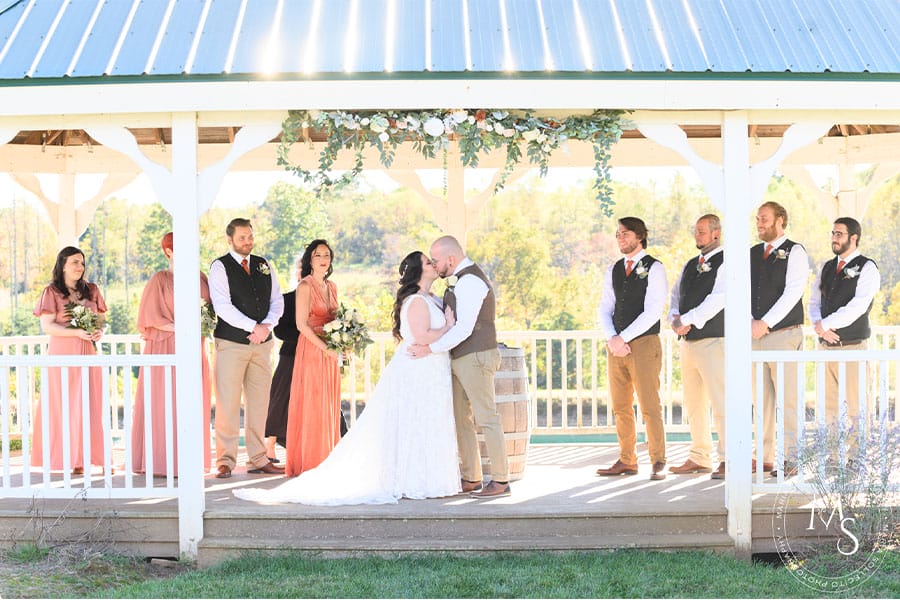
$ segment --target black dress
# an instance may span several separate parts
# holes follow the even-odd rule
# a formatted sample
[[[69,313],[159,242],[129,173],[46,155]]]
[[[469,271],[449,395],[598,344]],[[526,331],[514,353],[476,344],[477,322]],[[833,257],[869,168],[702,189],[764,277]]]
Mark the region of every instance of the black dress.
[[[265,432],[265,437],[276,436],[276,442],[286,448],[286,429],[292,377],[296,350],[299,333],[296,323],[296,306],[295,291],[283,294],[284,304],[284,313],[273,330],[274,335],[283,341],[279,352],[279,360],[272,380]],[[340,424],[341,437],[347,432],[346,422],[341,411]]]

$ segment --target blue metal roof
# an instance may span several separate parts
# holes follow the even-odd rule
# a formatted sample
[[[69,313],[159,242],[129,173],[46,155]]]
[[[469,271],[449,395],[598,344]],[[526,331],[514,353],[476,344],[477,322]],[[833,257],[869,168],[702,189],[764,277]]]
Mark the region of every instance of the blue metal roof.
[[[728,78],[750,74],[900,74],[900,0],[386,0],[380,3],[369,0],[0,0],[0,80],[50,80],[83,78],[228,76],[309,77],[410,74],[442,78],[459,74],[564,73],[569,76],[678,74]]]

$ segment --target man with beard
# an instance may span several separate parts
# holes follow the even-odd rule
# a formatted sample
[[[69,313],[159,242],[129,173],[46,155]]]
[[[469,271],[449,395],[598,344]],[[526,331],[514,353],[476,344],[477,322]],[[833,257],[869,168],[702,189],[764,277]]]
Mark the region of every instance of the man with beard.
[[[274,270],[264,258],[251,254],[254,244],[253,228],[249,219],[235,218],[226,226],[226,235],[231,251],[212,262],[209,274],[210,296],[218,318],[214,334],[216,353],[216,398],[215,427],[217,478],[229,478],[236,464],[240,426],[241,400],[243,392],[245,442],[250,473],[283,474],[285,469],[270,463],[266,455],[264,436],[272,375],[271,360],[273,341],[271,332],[283,313],[283,299]]]
[[[662,356],[660,338],[660,320],[668,290],[664,265],[645,251],[648,244],[648,231],[643,221],[635,217],[619,218],[616,237],[623,258],[610,265],[604,280],[602,298],[598,313],[600,325],[607,338],[609,391],[620,449],[620,457],[611,467],[596,470],[599,476],[633,475],[639,473],[636,448],[635,417],[633,407],[635,392],[646,427],[649,454],[652,467],[650,480],[663,480],[666,461],[665,436],[659,391]]]
[[[824,264],[812,286],[809,313],[819,340],[818,348],[824,350],[865,350],[870,333],[869,315],[875,295],[880,287],[880,274],[874,261],[860,254],[858,247],[861,236],[861,227],[858,221],[849,217],[841,217],[834,221],[831,233],[831,248],[835,256]],[[854,424],[859,415],[859,366],[857,362],[847,362],[845,369],[845,384],[847,409],[847,425]],[[840,412],[838,405],[838,362],[827,362],[825,371],[826,387],[825,396],[827,422],[836,423]]]
[[[718,435],[717,454],[719,464],[711,479],[725,479],[725,467],[724,323],[725,285],[724,255],[720,244],[721,224],[718,215],[706,214],[699,218],[694,229],[695,243],[700,255],[689,260],[672,289],[670,304],[669,321],[673,330],[680,338],[681,369],[684,395],[684,407],[690,424],[691,444],[689,457],[681,466],[668,468],[670,473],[677,474],[708,473],[712,471],[711,451],[712,443],[709,415],[711,405]]]
[[[787,238],[784,231],[788,223],[787,210],[775,201],[768,201],[759,206],[756,219],[758,237],[763,242],[751,247],[751,329],[753,350],[801,350],[803,340],[802,326],[804,317],[802,299],[809,269],[808,256],[803,246]],[[776,475],[779,465],[775,465],[777,376],[777,362],[763,363],[763,392],[764,408],[763,469]],[[789,475],[796,473],[796,464],[791,461],[797,444],[797,363],[783,363],[784,443],[786,461],[785,473]],[[756,375],[754,371],[753,380],[755,398]],[[751,469],[756,472],[755,458]]]

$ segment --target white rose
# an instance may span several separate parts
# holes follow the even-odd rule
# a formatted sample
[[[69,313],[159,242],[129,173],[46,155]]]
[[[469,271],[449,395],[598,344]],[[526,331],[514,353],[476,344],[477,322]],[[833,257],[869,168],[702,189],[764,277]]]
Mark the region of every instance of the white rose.
[[[390,138],[390,137],[387,132],[382,131],[378,136],[379,140],[383,143],[387,142]]]
[[[503,123],[496,122],[493,127],[493,130],[498,134],[503,134],[504,128],[502,124]]]
[[[507,138],[510,138],[514,136],[515,132],[516,131],[512,128],[507,128],[502,131],[502,135]]]
[[[475,117],[470,115],[470,116],[467,117],[467,121],[470,125],[471,124],[475,123]]]
[[[534,141],[539,137],[540,133],[536,128],[531,130],[523,131],[522,136],[524,140],[529,142]]]
[[[370,119],[366,117],[365,117],[361,119],[360,123],[362,126],[366,126],[369,125],[370,121]]]
[[[435,117],[431,117],[426,121],[424,125],[424,129],[425,133],[433,137],[438,137],[444,134],[445,129],[443,121]]]
[[[468,119],[468,113],[464,110],[457,110],[452,113],[451,116],[453,120],[456,124],[460,124]]]
[[[409,129],[415,130],[419,128],[421,123],[417,118],[411,116],[407,116],[406,123]]]

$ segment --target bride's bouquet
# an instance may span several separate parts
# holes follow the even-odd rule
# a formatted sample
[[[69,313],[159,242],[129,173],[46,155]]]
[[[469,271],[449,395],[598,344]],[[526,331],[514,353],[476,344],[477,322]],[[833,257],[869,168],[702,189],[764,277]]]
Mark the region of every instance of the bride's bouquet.
[[[355,309],[346,307],[342,302],[336,313],[336,318],[323,326],[323,332],[320,336],[326,343],[328,349],[336,351],[342,354],[350,353],[360,355],[366,347],[373,342],[359,312]],[[339,359],[339,363],[343,371],[343,361]]]
[[[201,301],[201,338],[212,338],[217,324],[217,316],[211,302]]]
[[[69,321],[68,328],[80,329],[92,333],[105,327],[106,321],[105,315],[97,313],[83,305],[70,302],[65,305],[65,316]],[[95,350],[97,347],[96,342],[92,341]]]

